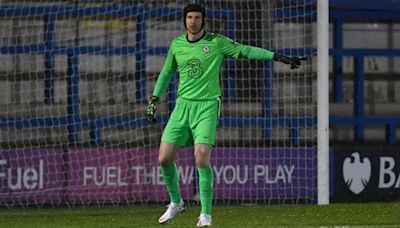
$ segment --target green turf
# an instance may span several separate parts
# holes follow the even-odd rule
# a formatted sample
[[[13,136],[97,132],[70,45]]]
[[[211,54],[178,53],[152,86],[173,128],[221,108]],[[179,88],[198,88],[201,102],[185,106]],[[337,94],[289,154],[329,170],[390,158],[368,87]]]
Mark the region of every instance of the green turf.
[[[323,206],[313,205],[287,206],[219,206],[213,208],[213,227],[300,227],[319,226],[330,227],[334,226],[383,227],[400,227],[400,202],[392,203],[335,204]],[[134,206],[132,207],[108,208],[83,208],[63,209],[59,208],[53,209],[0,209],[0,227],[36,227],[40,228],[55,227],[108,227],[160,227],[157,222],[158,218],[166,208],[159,206]],[[161,227],[195,227],[199,210],[198,206],[191,206],[183,213],[177,216],[174,221]]]

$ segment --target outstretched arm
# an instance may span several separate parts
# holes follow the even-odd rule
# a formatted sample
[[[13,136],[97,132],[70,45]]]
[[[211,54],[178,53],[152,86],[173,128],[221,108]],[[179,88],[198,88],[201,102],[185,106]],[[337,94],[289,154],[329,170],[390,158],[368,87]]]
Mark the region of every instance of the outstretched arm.
[[[292,69],[296,69],[300,67],[302,61],[306,60],[306,58],[305,57],[287,56],[277,53],[271,52],[271,51],[256,47],[246,45],[242,45],[241,55],[250,59],[270,60],[277,61],[290,65],[291,70]]]
[[[243,45],[239,43],[233,41],[226,37],[220,36],[219,38],[219,42],[222,50],[225,55],[230,56],[234,58],[238,58],[243,57],[250,59],[263,60],[269,60],[278,61],[290,65],[291,69],[295,69],[301,66],[301,61],[306,60],[306,57],[292,57],[283,55],[261,48],[247,45]]]

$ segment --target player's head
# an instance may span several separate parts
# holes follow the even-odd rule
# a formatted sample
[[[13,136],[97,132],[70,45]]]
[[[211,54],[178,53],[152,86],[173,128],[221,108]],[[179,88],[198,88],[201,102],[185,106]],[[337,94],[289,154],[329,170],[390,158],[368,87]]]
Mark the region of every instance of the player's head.
[[[184,9],[183,13],[184,15],[183,20],[185,28],[186,29],[190,32],[195,34],[199,32],[204,28],[205,24],[205,16],[206,18],[205,12],[205,8],[202,6],[198,4],[188,4]]]

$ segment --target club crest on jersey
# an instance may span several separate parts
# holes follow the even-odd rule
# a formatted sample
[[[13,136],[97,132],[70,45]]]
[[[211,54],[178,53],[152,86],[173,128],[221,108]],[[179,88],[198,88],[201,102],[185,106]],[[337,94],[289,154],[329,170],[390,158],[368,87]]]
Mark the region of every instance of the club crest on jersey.
[[[209,46],[207,45],[206,44],[203,48],[203,52],[208,53],[210,50]]]

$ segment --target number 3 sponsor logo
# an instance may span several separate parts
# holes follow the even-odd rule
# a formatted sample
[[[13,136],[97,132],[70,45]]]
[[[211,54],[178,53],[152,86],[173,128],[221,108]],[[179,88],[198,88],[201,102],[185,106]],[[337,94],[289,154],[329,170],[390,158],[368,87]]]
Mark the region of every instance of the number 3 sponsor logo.
[[[187,64],[189,66],[188,75],[190,78],[195,79],[199,78],[203,73],[203,69],[201,67],[201,61],[198,59],[195,58],[188,61]]]

